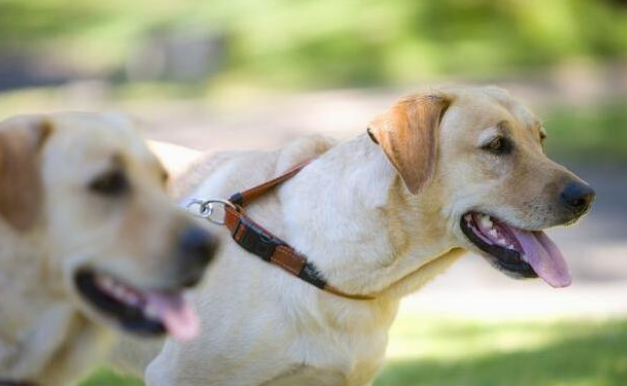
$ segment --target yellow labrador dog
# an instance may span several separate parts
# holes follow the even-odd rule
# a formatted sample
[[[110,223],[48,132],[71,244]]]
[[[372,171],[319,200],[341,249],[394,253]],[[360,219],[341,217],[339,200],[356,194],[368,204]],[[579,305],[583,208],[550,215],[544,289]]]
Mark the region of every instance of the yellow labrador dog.
[[[197,220],[175,206],[164,191],[168,174],[143,142],[131,121],[120,117],[82,113],[58,113],[44,116],[21,116],[0,122],[0,385],[36,384],[42,386],[68,385],[88,371],[107,351],[114,329],[143,337],[163,336],[166,332],[179,340],[187,340],[198,333],[198,319],[181,295],[182,291],[199,283],[218,242]]]
[[[400,299],[418,289],[457,260],[465,250],[480,253],[492,266],[515,278],[541,278],[554,288],[568,286],[571,280],[565,260],[543,229],[573,223],[587,212],[594,198],[594,190],[572,173],[546,157],[543,146],[546,134],[539,120],[505,91],[497,88],[468,88],[458,87],[405,97],[371,122],[369,134],[335,145],[322,138],[302,139],[274,152],[242,152],[213,157],[201,163],[180,182],[191,198],[225,198],[238,191],[260,184],[308,158],[317,157],[294,177],[248,207],[250,216],[296,249],[318,268],[318,274],[343,293],[374,298],[370,300],[350,299],[321,290],[252,255],[234,243],[228,231],[221,231],[225,246],[195,298],[205,326],[199,338],[184,346],[170,339],[145,370],[148,386],[369,386],[383,364],[389,329],[396,315]]]

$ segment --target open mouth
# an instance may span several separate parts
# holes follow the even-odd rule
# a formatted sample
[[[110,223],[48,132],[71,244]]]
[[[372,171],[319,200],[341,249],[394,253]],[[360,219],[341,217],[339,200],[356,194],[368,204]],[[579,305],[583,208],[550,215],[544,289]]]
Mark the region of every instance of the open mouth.
[[[140,336],[159,336],[167,333],[176,339],[185,341],[194,338],[199,333],[199,322],[196,313],[186,302],[180,292],[153,290],[142,290],[135,288],[108,274],[87,269],[82,269],[74,277],[76,286],[81,296],[98,311],[105,316],[116,321],[122,329]]]
[[[542,231],[530,231],[517,228],[507,224],[495,218],[481,213],[472,212],[463,216],[460,223],[462,231],[475,246],[492,258],[498,267],[513,276],[525,278],[532,278],[539,277],[553,287],[565,287],[571,284],[571,277],[563,255],[551,239]]]

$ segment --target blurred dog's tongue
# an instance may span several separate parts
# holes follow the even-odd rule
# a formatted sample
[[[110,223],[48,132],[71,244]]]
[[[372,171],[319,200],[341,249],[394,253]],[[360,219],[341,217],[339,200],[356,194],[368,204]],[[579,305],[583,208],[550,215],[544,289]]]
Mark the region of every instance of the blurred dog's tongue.
[[[180,294],[167,294],[154,291],[146,294],[146,301],[145,308],[150,307],[157,315],[169,334],[177,340],[186,341],[195,338],[199,332],[199,321],[197,315]]]
[[[542,231],[530,232],[510,227],[519,242],[526,255],[526,260],[543,280],[553,287],[566,287],[570,285],[572,280],[568,268],[567,264],[561,252],[551,239]]]

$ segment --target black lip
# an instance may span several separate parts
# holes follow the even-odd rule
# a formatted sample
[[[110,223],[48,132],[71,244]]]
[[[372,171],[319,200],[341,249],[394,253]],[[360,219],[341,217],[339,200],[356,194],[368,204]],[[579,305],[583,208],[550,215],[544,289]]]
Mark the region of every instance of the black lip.
[[[492,265],[510,276],[518,279],[527,278],[538,278],[537,274],[529,264],[522,260],[519,253],[515,251],[495,245],[488,244],[480,238],[470,229],[466,223],[464,214],[461,219],[460,224],[461,229],[464,234],[475,246],[488,255],[487,257]]]
[[[80,294],[86,300],[101,313],[118,322],[120,327],[124,330],[139,336],[150,337],[163,336],[166,332],[165,326],[161,322],[149,319],[145,317],[141,309],[129,306],[122,303],[103,292],[95,285],[95,273],[90,270],[81,270],[76,274],[74,278],[76,286]]]

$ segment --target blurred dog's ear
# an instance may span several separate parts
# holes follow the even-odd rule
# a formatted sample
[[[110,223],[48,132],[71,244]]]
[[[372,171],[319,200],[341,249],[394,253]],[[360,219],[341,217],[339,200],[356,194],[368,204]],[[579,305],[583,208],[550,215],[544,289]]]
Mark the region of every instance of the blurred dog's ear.
[[[438,129],[443,115],[450,104],[450,98],[440,94],[429,94],[427,95],[414,95],[402,99],[394,105],[385,113],[375,118],[368,127],[368,132],[372,139],[381,146],[387,157],[396,169],[411,193],[417,194],[429,183],[433,176],[436,165],[438,142]]]
[[[22,232],[32,226],[39,216],[42,204],[42,184],[39,171],[40,151],[53,129],[52,124],[46,118],[39,116],[22,116],[13,118],[0,123],[0,216],[15,228]]]

